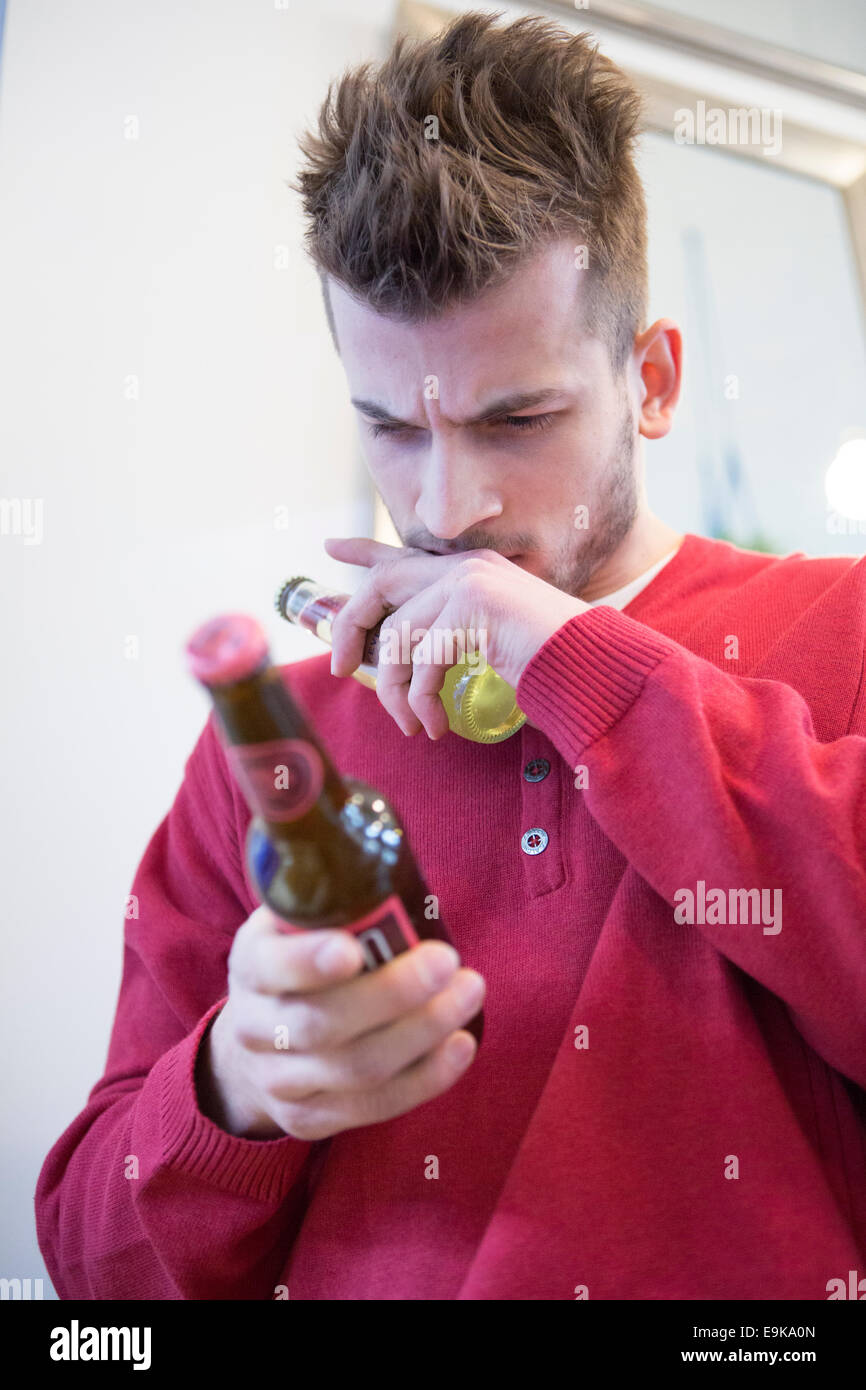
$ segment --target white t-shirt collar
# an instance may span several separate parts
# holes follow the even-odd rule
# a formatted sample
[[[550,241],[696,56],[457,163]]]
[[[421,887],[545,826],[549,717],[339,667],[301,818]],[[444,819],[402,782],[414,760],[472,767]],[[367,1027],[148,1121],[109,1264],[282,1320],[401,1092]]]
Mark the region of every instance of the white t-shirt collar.
[[[588,606],[606,605],[621,610],[644,588],[648,585],[677,552],[677,547],[642,574],[632,581],[619,589],[609,594],[590,601]]]

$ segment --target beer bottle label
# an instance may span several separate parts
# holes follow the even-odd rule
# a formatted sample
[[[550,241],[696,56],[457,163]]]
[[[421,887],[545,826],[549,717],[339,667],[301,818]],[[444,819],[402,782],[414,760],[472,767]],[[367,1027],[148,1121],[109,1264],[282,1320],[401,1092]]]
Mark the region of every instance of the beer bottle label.
[[[306,603],[296,618],[296,624],[311,632],[325,642],[330,643],[333,622],[349,598],[348,594],[335,595],[326,593],[317,595]],[[379,656],[379,636],[381,621],[366,633],[361,665],[376,667]]]
[[[401,899],[393,893],[384,902],[360,919],[344,928],[356,935],[364,955],[366,968],[371,971],[418,943],[419,939]]]
[[[229,765],[252,811],[264,819],[273,822],[287,822],[299,819],[315,804],[321,792],[324,780],[324,765],[318,750],[309,742],[299,739],[276,739],[260,743],[228,745],[225,750]]]
[[[403,903],[398,895],[392,894],[369,913],[354,922],[341,925],[339,929],[350,932],[356,936],[361,946],[365,961],[365,969],[374,970],[420,942],[419,938]],[[308,929],[286,922],[283,928],[286,932],[302,931]]]

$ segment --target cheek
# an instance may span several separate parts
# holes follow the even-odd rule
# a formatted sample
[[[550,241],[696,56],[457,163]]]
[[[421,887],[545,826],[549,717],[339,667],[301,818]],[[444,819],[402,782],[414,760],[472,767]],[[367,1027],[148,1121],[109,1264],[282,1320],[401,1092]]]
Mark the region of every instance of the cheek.
[[[381,484],[389,486],[389,474],[394,472],[393,463],[389,469],[389,460],[375,440],[365,442],[362,446],[362,451],[368,471],[372,479],[377,486]]]
[[[365,461],[371,480],[396,520],[412,512],[420,490],[421,477],[418,467],[409,459],[394,455],[389,457],[376,449],[374,440],[372,448],[369,444],[364,451]]]
[[[577,494],[584,490],[588,472],[585,443],[575,430],[563,433],[545,445],[534,460],[531,476],[523,480],[522,492],[528,509],[539,515],[555,515],[569,502],[579,500]]]
[[[596,492],[599,479],[608,468],[613,441],[610,431],[601,420],[585,420],[564,434],[556,442],[556,448],[552,449],[545,468],[546,492],[561,497],[580,493],[585,496]]]
[[[570,554],[585,535],[588,518],[595,512],[599,491],[599,480],[609,466],[606,457],[601,454],[593,430],[574,427],[550,441],[535,459],[531,475],[520,477],[519,486],[510,491],[509,502],[516,529],[531,536],[535,547],[548,556]]]

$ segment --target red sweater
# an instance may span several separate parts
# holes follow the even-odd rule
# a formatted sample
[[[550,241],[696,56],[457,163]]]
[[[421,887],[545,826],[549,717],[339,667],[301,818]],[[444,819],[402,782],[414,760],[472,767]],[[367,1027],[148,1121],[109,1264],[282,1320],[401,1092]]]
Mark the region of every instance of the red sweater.
[[[72,1299],[271,1299],[282,1284],[292,1299],[575,1299],[793,1299],[826,1300],[828,1281],[866,1267],[866,560],[764,556],[689,535],[674,558],[622,613],[602,604],[561,626],[527,666],[516,693],[533,726],[497,746],[404,737],[367,687],[330,676],[328,653],[282,668],[341,773],[359,776],[392,800],[461,958],[486,976],[485,1033],[477,1059],[452,1090],[402,1117],[319,1141],[252,1141],[224,1133],[197,1109],[193,1067],[203,1032],[224,1001],[231,936],[256,905],[241,859],[249,812],[230,776],[210,718],[194,747],[170,812],[155,831],[132,882],[140,915],[125,922],[124,970],[105,1074],[44,1162],[35,1198],[40,1247],[60,1297]],[[716,923],[711,891],[781,890],[781,914]],[[520,839],[537,827],[550,837],[542,853],[526,854]],[[684,889],[702,895],[709,905],[683,922]],[[538,758],[551,764],[541,781],[523,775]]]

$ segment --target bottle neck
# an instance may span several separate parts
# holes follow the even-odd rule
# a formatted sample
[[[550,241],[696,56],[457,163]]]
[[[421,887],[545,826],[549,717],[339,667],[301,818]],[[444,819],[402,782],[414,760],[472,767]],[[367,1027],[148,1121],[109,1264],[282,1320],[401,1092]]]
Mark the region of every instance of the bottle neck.
[[[284,615],[288,620],[313,633],[321,639],[329,642],[332,623],[342,607],[349,600],[350,594],[328,589],[323,585],[304,578],[291,590],[285,602]]]
[[[301,580],[290,590],[280,611],[287,620],[311,632],[329,646],[332,641],[332,628],[334,620],[351,595],[330,588],[307,578]],[[383,618],[367,634],[361,665],[372,670],[378,664],[379,646],[379,634]]]
[[[249,677],[225,686],[212,686],[210,691],[226,748],[274,744],[280,741],[295,741],[312,746],[321,761],[324,775],[320,798],[326,798],[336,810],[345,801],[345,789],[341,779],[317,736],[288,690],[277,668],[266,662]],[[252,808],[263,814],[262,807]]]

